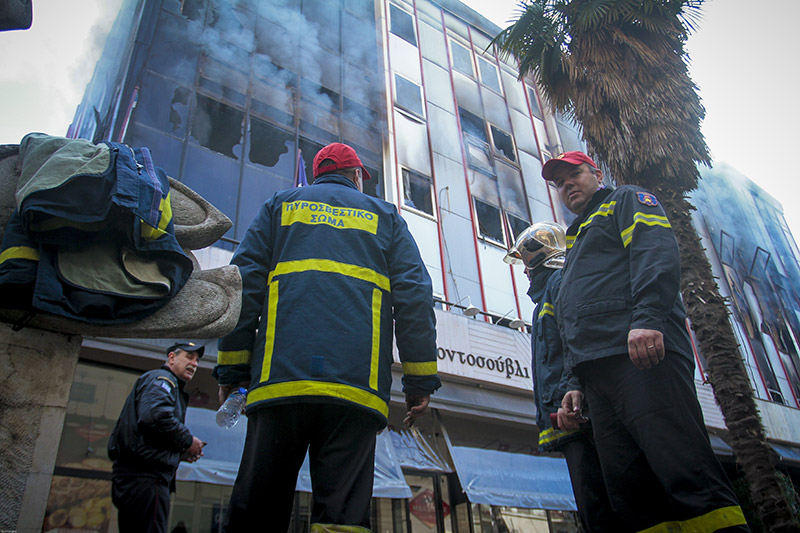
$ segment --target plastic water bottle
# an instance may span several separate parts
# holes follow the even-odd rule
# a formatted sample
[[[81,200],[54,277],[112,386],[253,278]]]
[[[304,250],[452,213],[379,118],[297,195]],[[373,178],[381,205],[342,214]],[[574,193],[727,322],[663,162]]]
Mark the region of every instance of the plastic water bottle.
[[[247,390],[243,387],[232,392],[218,410],[216,416],[216,422],[219,427],[227,429],[234,427],[240,418],[246,403],[246,396]]]

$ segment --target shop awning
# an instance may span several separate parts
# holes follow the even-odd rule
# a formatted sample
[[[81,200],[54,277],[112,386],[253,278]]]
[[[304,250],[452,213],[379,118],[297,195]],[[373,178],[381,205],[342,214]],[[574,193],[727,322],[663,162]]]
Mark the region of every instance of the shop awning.
[[[244,445],[247,425],[246,417],[231,429],[224,429],[217,426],[215,422],[216,412],[206,409],[188,408],[185,422],[191,429],[194,435],[208,443],[204,450],[204,457],[194,463],[181,463],[177,472],[177,480],[182,481],[193,481],[225,485],[232,485],[236,477]],[[412,493],[404,478],[400,464],[397,459],[388,430],[378,435],[376,450],[373,496],[387,498],[410,498]],[[307,454],[298,478],[297,491],[311,492],[310,477]]]
[[[800,466],[800,448],[784,444],[780,444],[769,442],[770,446],[777,452],[780,457],[782,462],[790,464],[793,466]]]
[[[452,472],[453,468],[441,454],[429,444],[425,438],[417,430],[413,425],[411,428],[398,431],[387,431],[386,433],[390,436],[399,464],[404,467],[420,470],[445,473]]]
[[[450,450],[460,482],[470,501],[474,503],[525,508],[575,511],[576,507],[566,463],[563,459],[451,445]]]

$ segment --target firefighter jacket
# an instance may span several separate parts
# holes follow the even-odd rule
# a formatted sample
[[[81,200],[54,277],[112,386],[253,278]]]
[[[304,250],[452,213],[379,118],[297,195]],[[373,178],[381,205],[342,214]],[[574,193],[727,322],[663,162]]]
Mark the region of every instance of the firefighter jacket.
[[[639,328],[658,330],[664,335],[665,350],[679,353],[693,361],[693,354],[686,324],[685,311],[679,295],[680,261],[678,246],[665,212],[655,196],[642,188],[626,185],[616,189],[604,188],[597,191],[584,211],[567,229],[567,251],[557,303],[557,312],[562,339],[565,349],[565,367],[569,371],[584,362],[610,356],[628,353],[627,338],[629,330]]]
[[[114,475],[145,475],[162,478],[166,483],[171,483],[183,452],[191,446],[193,439],[192,434],[184,423],[189,396],[184,391],[184,382],[176,377],[166,365],[161,368],[147,372],[138,378],[122,409],[120,416],[109,439],[108,454],[113,463]]]
[[[0,289],[7,295],[2,306],[38,310],[94,324],[130,323],[151,314],[167,303],[183,286],[192,272],[192,260],[183,252],[174,235],[168,179],[164,171],[155,166],[147,148],[135,149],[119,143],[94,144],[84,140],[28,134],[20,144],[21,173],[16,192],[16,210],[7,224],[0,253]]]
[[[561,271],[540,266],[534,272],[528,294],[536,304],[532,320],[533,329],[531,339],[534,399],[537,411],[536,422],[539,429],[539,451],[552,451],[560,445],[581,435],[581,430],[564,431],[553,428],[549,417],[558,411],[563,397],[567,391],[580,388],[577,380],[566,373],[564,367],[563,350],[555,315],[555,301],[561,282]]]
[[[332,174],[319,177],[313,185],[278,192],[260,209],[231,262],[239,267],[243,280],[242,311],[236,329],[219,341],[218,367],[214,371],[221,385],[250,380],[247,411],[272,403],[304,401],[342,401],[362,408],[386,422],[391,381],[393,322],[403,374],[404,393],[428,395],[439,387],[431,280],[421,259],[416,243],[394,205],[359,192],[353,183],[343,176]]]

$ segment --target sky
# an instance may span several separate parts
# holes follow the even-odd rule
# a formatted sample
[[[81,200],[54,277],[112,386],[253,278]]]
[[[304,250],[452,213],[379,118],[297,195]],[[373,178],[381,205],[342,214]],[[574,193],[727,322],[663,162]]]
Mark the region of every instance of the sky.
[[[760,0],[757,5],[747,0],[706,0],[697,30],[687,42],[691,75],[698,88],[707,113],[702,128],[715,163],[725,162],[747,176],[780,202],[795,239],[800,242],[800,211],[791,199],[800,199],[800,165],[788,158],[798,150],[793,131],[800,125],[800,107],[793,97],[800,81],[797,56],[800,51],[800,36],[796,21],[800,20],[800,3],[796,0]],[[31,30],[0,32],[0,49],[4,52],[0,61],[0,144],[17,143],[27,132],[40,131],[54,135],[65,135],[122,0],[33,0],[34,20]],[[502,28],[519,10],[519,0],[466,0],[465,3]]]

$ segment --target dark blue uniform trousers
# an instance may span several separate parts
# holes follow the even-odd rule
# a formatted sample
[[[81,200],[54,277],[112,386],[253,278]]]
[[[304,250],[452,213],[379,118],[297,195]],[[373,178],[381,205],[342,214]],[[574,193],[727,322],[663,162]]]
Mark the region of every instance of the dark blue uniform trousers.
[[[120,533],[166,533],[168,526],[168,516],[170,503],[169,490],[169,485],[161,478],[142,475],[115,475],[112,479],[112,500],[118,511],[118,524]]]
[[[227,513],[225,531],[229,533],[248,532],[259,528],[264,531],[286,532],[290,523],[297,477],[308,449],[313,496],[312,523],[370,527],[370,508],[373,485],[376,435],[380,427],[378,418],[357,407],[332,403],[298,403],[264,406],[248,416],[248,426],[243,454]]]
[[[618,516],[625,520],[630,529],[638,531],[669,522],[680,522],[693,527],[692,531],[748,531],[729,481],[711,447],[696,394],[693,376],[693,362],[680,354],[668,351],[661,363],[649,369],[639,370],[632,363],[627,354],[607,357],[580,364],[575,370],[583,384],[587,402],[590,408],[595,441],[611,503]]]

